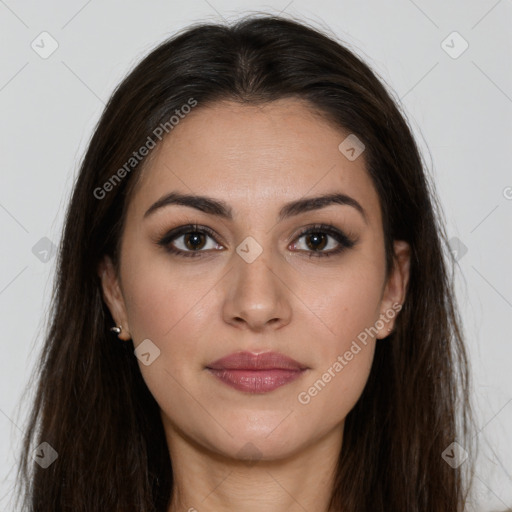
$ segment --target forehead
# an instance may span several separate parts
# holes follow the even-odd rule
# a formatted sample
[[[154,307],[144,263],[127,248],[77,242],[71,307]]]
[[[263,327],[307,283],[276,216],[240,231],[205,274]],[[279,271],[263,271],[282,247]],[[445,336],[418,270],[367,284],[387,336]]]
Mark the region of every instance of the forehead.
[[[140,215],[163,195],[176,191],[186,194],[205,195],[222,199],[232,205],[235,217],[263,211],[277,212],[282,204],[299,198],[327,193],[340,192],[354,197],[367,210],[369,223],[380,222],[380,211],[377,195],[367,171],[363,154],[354,160],[349,160],[338,148],[350,133],[328,122],[306,101],[288,98],[257,106],[225,101],[206,106],[199,105],[189,114],[182,119],[154,150],[145,167],[130,204],[130,209]]]

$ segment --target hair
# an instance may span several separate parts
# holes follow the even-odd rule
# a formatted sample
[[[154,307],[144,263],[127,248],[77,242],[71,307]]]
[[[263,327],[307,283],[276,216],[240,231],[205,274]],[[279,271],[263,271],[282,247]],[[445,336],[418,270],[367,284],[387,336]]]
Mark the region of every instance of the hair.
[[[114,322],[103,298],[98,266],[104,255],[110,255],[118,269],[120,243],[127,205],[148,157],[142,159],[134,169],[120,174],[134,152],[155,138],[156,127],[167,126],[176,111],[196,100],[198,109],[224,100],[259,106],[285,97],[303,100],[329,123],[345,132],[354,134],[365,144],[364,163],[380,199],[388,276],[393,264],[393,240],[406,240],[411,246],[410,276],[406,298],[391,335],[377,343],[370,375],[362,395],[345,420],[343,444],[338,460],[330,505],[331,511],[358,512],[455,512],[462,511],[469,494],[472,456],[458,468],[452,468],[441,455],[454,440],[469,451],[472,420],[469,365],[448,260],[450,252],[442,220],[442,210],[409,125],[385,84],[349,47],[305,23],[279,16],[250,15],[231,24],[197,23],[179,32],[151,51],[120,83],[109,100],[91,138],[74,185],[59,250],[48,325],[35,376],[37,383],[19,467],[24,510],[41,512],[80,511],[166,512],[172,498],[173,473],[159,408],[145,383],[133,352],[133,342],[120,342],[109,330]],[[59,453],[56,461],[45,469],[34,463],[30,454],[39,443],[47,442]]]

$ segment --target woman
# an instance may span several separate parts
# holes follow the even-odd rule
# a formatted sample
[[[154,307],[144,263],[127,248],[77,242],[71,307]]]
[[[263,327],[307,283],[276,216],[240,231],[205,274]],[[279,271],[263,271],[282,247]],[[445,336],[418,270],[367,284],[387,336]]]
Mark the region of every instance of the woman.
[[[462,512],[470,488],[471,460],[468,367],[450,274],[444,257],[449,251],[437,201],[409,127],[391,97],[372,71],[344,46],[302,23],[273,16],[254,16],[229,27],[203,24],[188,28],[151,52],[117,88],[102,115],[82,164],[67,215],[60,251],[51,323],[41,359],[37,394],[27,434],[21,473],[25,484],[24,511],[237,511]]]

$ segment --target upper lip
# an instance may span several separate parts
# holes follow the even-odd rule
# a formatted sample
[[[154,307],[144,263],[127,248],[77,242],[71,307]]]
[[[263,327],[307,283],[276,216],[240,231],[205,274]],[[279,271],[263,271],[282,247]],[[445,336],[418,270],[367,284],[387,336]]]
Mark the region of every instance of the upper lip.
[[[295,370],[303,370],[308,368],[308,367],[287,356],[277,352],[266,352],[257,354],[245,351],[241,352],[233,353],[208,364],[205,368],[220,370],[268,370],[272,369]]]

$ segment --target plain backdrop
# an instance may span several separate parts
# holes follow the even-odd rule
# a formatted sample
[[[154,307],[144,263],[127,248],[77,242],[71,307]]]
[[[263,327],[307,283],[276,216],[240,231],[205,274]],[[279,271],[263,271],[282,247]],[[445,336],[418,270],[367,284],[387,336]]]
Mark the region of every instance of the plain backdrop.
[[[510,152],[512,145],[512,4],[510,0],[454,1],[399,0],[392,2],[318,0],[314,3],[298,0],[278,0],[270,3],[224,0],[190,0],[186,2],[116,0],[26,1],[0,0],[0,109],[1,158],[0,215],[1,239],[0,300],[2,338],[0,368],[0,510],[11,510],[14,469],[28,406],[18,407],[41,346],[55,266],[52,244],[57,245],[74,176],[93,129],[114,87],[145,54],[176,31],[195,21],[231,21],[251,12],[283,13],[302,19],[342,40],[371,66],[393,91],[413,129],[434,180],[444,209],[447,231],[459,258],[456,270],[458,299],[470,352],[478,417],[480,452],[477,459],[476,492],[478,510],[489,512],[512,507],[512,382],[510,366],[512,355],[510,320],[512,316],[512,178]]]

